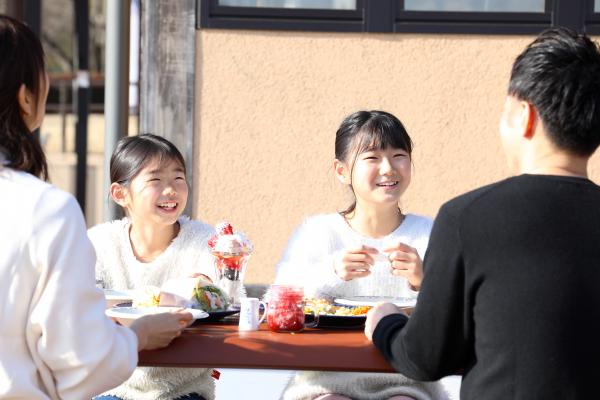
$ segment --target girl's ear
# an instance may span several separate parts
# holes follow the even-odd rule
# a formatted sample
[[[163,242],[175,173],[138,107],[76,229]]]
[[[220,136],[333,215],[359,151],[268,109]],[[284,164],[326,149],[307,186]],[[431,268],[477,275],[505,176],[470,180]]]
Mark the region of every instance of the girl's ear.
[[[21,115],[25,121],[33,115],[34,111],[33,97],[30,92],[27,88],[24,83],[22,83],[17,94],[17,99],[19,102],[19,107],[21,107]]]
[[[336,159],[334,161],[334,170],[335,174],[339,181],[343,184],[350,185],[351,183],[350,173],[349,169],[344,162]]]
[[[113,200],[120,206],[124,208],[127,206],[127,191],[125,187],[120,184],[115,182],[111,184],[110,189],[110,194]]]

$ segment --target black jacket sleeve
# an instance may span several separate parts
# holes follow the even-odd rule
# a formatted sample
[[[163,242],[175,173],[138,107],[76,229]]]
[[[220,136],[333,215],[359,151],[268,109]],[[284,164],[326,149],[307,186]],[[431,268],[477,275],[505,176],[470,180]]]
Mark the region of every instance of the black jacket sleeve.
[[[461,249],[460,228],[456,214],[451,207],[445,205],[441,210],[434,224],[424,262],[424,278],[415,309],[407,321],[397,315],[391,315],[381,319],[374,332],[374,343],[396,370],[408,377],[423,381],[437,380],[444,376],[457,373],[464,365],[469,342],[472,335],[472,320],[469,309],[464,303],[465,293],[464,263]]]

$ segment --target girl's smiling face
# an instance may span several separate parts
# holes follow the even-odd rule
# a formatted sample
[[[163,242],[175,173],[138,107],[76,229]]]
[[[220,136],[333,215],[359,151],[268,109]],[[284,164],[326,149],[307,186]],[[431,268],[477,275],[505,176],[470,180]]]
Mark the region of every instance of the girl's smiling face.
[[[369,149],[358,154],[354,161],[354,165],[346,165],[344,170],[349,171],[352,167],[352,174],[346,177],[351,184],[358,203],[387,204],[397,204],[410,183],[411,177],[411,158],[406,150],[388,147],[383,149]]]
[[[134,222],[147,224],[152,223],[165,226],[174,224],[183,212],[187,203],[188,189],[184,169],[177,160],[172,159],[161,162],[157,160],[149,162],[131,181],[128,187],[123,187],[123,198],[118,200],[119,204],[126,209],[130,219]]]

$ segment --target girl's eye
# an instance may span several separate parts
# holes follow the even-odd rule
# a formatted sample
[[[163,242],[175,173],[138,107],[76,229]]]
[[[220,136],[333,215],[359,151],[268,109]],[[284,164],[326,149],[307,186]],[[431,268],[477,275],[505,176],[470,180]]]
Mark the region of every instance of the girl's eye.
[[[402,153],[398,153],[393,155],[395,156],[393,157],[406,157],[406,154]]]
[[[156,182],[161,180],[158,178],[152,178],[148,180],[150,181],[148,182]]]
[[[378,158],[375,156],[367,156],[362,159],[366,160],[375,160]]]
[[[176,177],[176,180],[185,180],[185,177]]]

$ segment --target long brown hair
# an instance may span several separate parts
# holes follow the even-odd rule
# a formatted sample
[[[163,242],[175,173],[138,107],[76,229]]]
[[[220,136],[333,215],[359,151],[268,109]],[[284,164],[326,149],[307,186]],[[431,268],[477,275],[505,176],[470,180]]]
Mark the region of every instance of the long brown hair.
[[[8,167],[29,173],[45,180],[49,179],[46,158],[37,137],[30,132],[21,115],[21,110],[18,101],[18,91],[22,84],[35,96],[36,104],[40,93],[40,81],[44,76],[45,66],[43,49],[38,38],[25,24],[7,16],[0,15],[0,149],[5,153]]]

